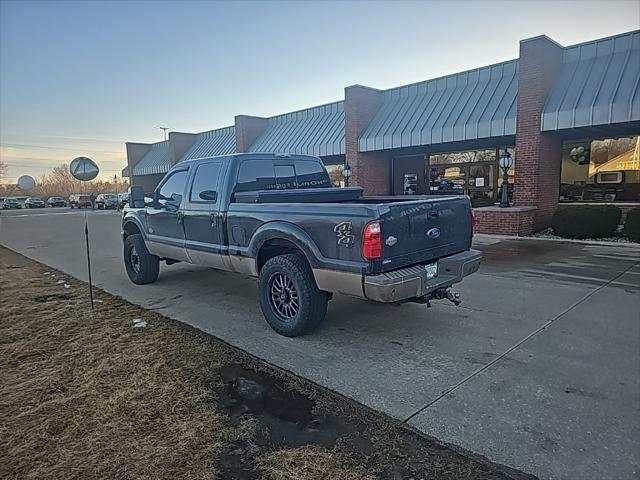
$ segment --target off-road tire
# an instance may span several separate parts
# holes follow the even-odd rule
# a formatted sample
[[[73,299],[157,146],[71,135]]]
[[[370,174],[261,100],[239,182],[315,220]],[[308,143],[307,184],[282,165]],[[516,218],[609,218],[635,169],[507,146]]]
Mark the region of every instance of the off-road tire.
[[[260,271],[259,282],[259,296],[261,308],[266,320],[275,331],[283,336],[292,337],[300,336],[309,333],[319,326],[326,314],[328,297],[326,293],[318,289],[310,267],[305,257],[301,254],[287,254],[274,257],[267,261]],[[294,317],[286,319],[279,315],[271,299],[271,283],[274,277],[282,274],[290,279],[298,296],[298,310]]]
[[[152,283],[157,280],[159,273],[159,257],[151,254],[146,247],[144,240],[141,234],[133,234],[126,237],[124,244],[124,260],[126,272],[133,283],[140,285]],[[137,268],[132,259],[132,249],[134,249],[138,259]]]

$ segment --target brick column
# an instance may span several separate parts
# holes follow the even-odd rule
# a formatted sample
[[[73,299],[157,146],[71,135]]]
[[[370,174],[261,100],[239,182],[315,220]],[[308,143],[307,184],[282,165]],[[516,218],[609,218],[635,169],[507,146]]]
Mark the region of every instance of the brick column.
[[[246,153],[257,139],[265,130],[269,119],[245,115],[238,115],[235,118],[236,151],[236,153]]]
[[[382,91],[359,85],[354,85],[345,88],[345,140],[346,158],[352,170],[350,185],[363,186],[365,194],[389,194],[390,178],[390,161],[387,155],[359,152],[358,145],[358,138],[369,124],[378,110],[382,102]]]
[[[195,142],[198,134],[178,132],[169,132],[170,164],[172,166],[176,164]]]
[[[562,150],[562,141],[553,132],[541,133],[541,118],[544,107],[562,63],[563,47],[544,35],[520,41],[520,52],[518,82],[514,204],[521,206],[533,206],[537,207],[532,229],[536,231],[547,227],[558,204]]]
[[[126,142],[127,163],[130,181],[134,180],[133,179],[133,169],[136,164],[148,153],[152,145],[146,143]]]

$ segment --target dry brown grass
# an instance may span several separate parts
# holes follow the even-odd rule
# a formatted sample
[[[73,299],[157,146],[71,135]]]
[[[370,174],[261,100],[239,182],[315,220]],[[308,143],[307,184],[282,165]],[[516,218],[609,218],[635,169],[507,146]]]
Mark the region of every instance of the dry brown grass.
[[[89,309],[87,285],[0,247],[0,479],[175,479],[370,480],[381,478],[495,479],[508,477],[398,426],[363,407],[275,369],[189,327],[99,291],[95,313]],[[235,384],[222,374],[228,366],[241,367],[251,378],[262,377],[265,388],[276,385],[314,400],[316,414],[314,428],[305,430],[304,445],[288,437],[296,423],[275,416],[255,415],[229,404],[229,388]],[[132,319],[143,318],[149,325],[141,329],[133,328]],[[65,276],[70,289],[56,282]],[[331,416],[325,424],[321,413]],[[281,402],[295,397],[283,395]]]
[[[265,454],[258,459],[258,468],[266,480],[374,480],[379,477],[368,471],[366,467],[357,461],[351,456],[337,449],[330,449],[314,446],[284,449]]]
[[[218,411],[213,396],[211,372],[225,360],[224,352],[203,335],[104,294],[94,314],[90,312],[84,283],[69,280],[71,290],[55,284],[57,278],[43,275],[45,269],[5,250],[0,250],[0,460],[0,478],[76,479],[216,478],[215,460],[228,433],[226,417]],[[139,316],[148,321],[147,328],[132,329],[132,319]],[[64,295],[45,302],[34,299],[46,295]]]

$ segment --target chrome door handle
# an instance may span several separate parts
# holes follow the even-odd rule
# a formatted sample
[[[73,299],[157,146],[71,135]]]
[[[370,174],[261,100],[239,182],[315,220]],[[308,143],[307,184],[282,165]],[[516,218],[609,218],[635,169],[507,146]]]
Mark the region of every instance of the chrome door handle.
[[[182,224],[184,219],[184,213],[179,211],[177,214],[177,220],[179,224]]]
[[[211,213],[210,216],[211,225],[212,227],[217,225],[218,224],[219,214],[217,213]]]

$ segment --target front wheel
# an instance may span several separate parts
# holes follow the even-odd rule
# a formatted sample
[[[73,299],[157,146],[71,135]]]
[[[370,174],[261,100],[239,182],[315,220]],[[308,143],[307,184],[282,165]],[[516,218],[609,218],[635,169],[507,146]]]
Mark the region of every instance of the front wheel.
[[[152,283],[157,280],[159,273],[159,258],[148,251],[141,234],[133,234],[126,237],[124,244],[124,261],[127,274],[132,282],[139,285]]]
[[[326,314],[328,297],[326,293],[318,289],[310,267],[304,256],[300,254],[286,254],[269,259],[260,271],[259,282],[259,293],[262,312],[270,326],[278,333],[284,336],[293,337],[303,335],[312,331],[321,323]]]

